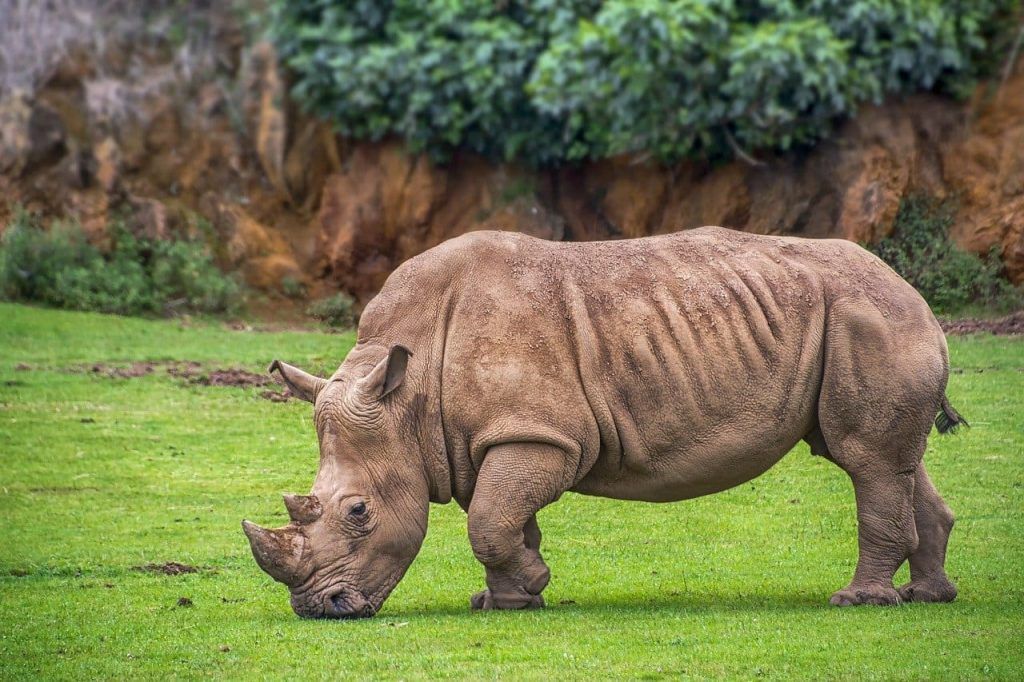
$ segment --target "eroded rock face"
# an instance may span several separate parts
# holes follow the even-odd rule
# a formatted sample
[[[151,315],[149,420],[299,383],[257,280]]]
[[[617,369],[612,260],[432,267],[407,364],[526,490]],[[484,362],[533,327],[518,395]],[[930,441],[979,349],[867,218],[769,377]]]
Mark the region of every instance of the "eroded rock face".
[[[536,197],[534,184],[538,177],[520,169],[491,165],[476,157],[462,157],[445,167],[435,166],[424,156],[410,156],[398,142],[356,145],[346,159],[343,170],[326,178],[319,213],[320,228],[316,254],[323,273],[332,281],[364,302],[380,289],[389,273],[405,260],[454,236],[478,229],[514,230],[549,239],[562,239],[564,234],[563,220]]]
[[[1024,73],[1023,67],[994,100],[982,86],[976,99],[966,105],[928,94],[866,108],[839,128],[835,136],[808,151],[764,159],[758,167],[739,161],[716,166],[691,161],[667,168],[650,161],[623,157],[552,171],[530,173],[461,156],[446,167],[431,167],[425,159],[406,156],[398,144],[356,145],[345,160],[346,170],[328,178],[320,213],[321,230],[317,253],[322,273],[365,301],[398,263],[448,238],[471,230],[494,227],[574,240],[642,237],[705,225],[722,225],[756,233],[840,238],[870,244],[890,234],[902,198],[917,191],[961,200],[954,237],[964,247],[979,253],[999,248],[1012,281],[1024,281]],[[508,201],[509,187],[525,189],[514,204]]]
[[[926,166],[934,161],[926,148],[931,143],[929,126],[950,127],[959,110],[955,105],[933,98],[922,97],[904,103],[866,109],[840,129],[835,138],[808,152],[767,159],[757,167],[740,161],[718,166],[689,162],[666,169],[649,162],[637,162],[627,158],[604,161],[558,174],[560,205],[574,238],[636,237],[711,224],[733,227],[760,234],[797,234],[816,237],[840,237],[859,242],[872,242],[889,233],[902,196],[916,188],[935,191],[937,184]]]
[[[60,117],[53,109],[35,101],[31,94],[25,91],[14,91],[4,95],[0,100],[0,174],[12,178],[19,178],[40,166],[51,162],[63,152],[66,133]]]
[[[1015,75],[994,92],[991,88],[980,87],[971,103],[964,133],[950,143],[938,146],[943,177],[950,190],[958,194],[960,207],[953,233],[957,241],[970,250],[983,253],[994,247],[1000,249],[1007,272],[1014,283],[1024,282],[1024,59],[1018,65]]]
[[[12,207],[21,205],[48,218],[77,218],[93,242],[107,244],[112,221],[118,219],[138,235],[158,239],[204,234],[197,227],[203,218],[211,224],[222,266],[241,271],[251,286],[271,291],[280,290],[283,279],[306,280],[319,223],[313,224],[324,177],[340,167],[337,151],[325,142],[322,123],[295,117],[290,124],[305,131],[289,144],[287,138],[290,111],[273,49],[265,43],[246,48],[230,17],[211,14],[215,39],[204,54],[183,54],[169,47],[112,36],[101,51],[75,51],[56,67],[53,77],[38,91],[0,98],[0,191],[7,200],[0,205],[0,227],[8,221]]]
[[[112,216],[123,215],[138,233],[160,238],[195,229],[199,217],[211,223],[223,266],[241,271],[252,287],[279,292],[285,279],[324,289],[342,288],[366,303],[399,263],[453,236],[480,229],[512,230],[550,239],[585,240],[638,237],[706,225],[721,225],[761,234],[790,234],[873,242],[890,233],[902,197],[917,191],[958,199],[960,206],[953,235],[960,244],[980,254],[997,247],[1014,282],[1024,282],[1024,62],[998,92],[984,84],[967,104],[924,94],[865,108],[812,150],[761,158],[761,164],[684,162],[668,168],[646,159],[622,157],[553,170],[532,170],[463,154],[440,166],[407,152],[399,142],[349,143],[335,135],[327,123],[304,116],[287,96],[287,81],[269,44],[246,46],[229,18],[222,18],[207,71],[184,69],[173,51],[111,41],[102,54],[72,54],[40,91],[0,99],[0,191],[8,201],[0,206],[0,230],[18,203],[50,217],[75,217],[98,243],[104,243]]]
[[[254,143],[260,164],[266,177],[276,190],[284,196],[289,194],[284,175],[284,163],[287,140],[287,117],[284,109],[285,87],[279,71],[275,49],[271,44],[263,42],[256,45],[250,50],[243,72],[243,83],[246,93],[246,103],[250,129],[255,132]]]

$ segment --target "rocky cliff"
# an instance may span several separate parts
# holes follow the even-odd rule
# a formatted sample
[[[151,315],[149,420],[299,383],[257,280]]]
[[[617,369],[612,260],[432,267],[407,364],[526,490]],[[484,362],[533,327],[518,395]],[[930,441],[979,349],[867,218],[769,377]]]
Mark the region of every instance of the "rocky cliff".
[[[0,226],[18,204],[51,217],[73,217],[100,243],[115,217],[144,234],[202,233],[213,242],[223,267],[240,270],[250,285],[272,293],[303,286],[311,293],[340,287],[365,302],[400,262],[450,237],[476,229],[516,230],[550,239],[583,240],[642,236],[713,224],[762,233],[844,238],[869,243],[890,233],[900,198],[915,191],[959,200],[954,238],[979,254],[999,246],[1009,278],[1024,282],[1024,63],[1003,83],[982,84],[968,103],[921,95],[867,107],[814,150],[715,165],[691,161],[667,168],[641,158],[619,158],[554,170],[535,170],[464,155],[441,167],[406,153],[398,142],[356,143],[336,137],[326,123],[305,117],[287,95],[287,83],[268,44],[249,46],[234,23],[213,25],[208,51],[200,57],[157,41],[113,40],[98,49],[72,51],[36,90],[4,92],[0,105]]]

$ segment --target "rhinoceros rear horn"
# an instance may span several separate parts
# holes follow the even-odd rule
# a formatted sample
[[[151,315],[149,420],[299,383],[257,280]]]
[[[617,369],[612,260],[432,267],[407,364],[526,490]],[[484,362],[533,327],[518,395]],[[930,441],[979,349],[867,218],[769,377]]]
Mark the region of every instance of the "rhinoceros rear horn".
[[[325,379],[310,374],[300,369],[274,359],[267,371],[272,374],[276,370],[285,384],[294,395],[309,402],[315,402],[316,396],[327,383]]]
[[[300,566],[303,538],[294,528],[266,529],[243,519],[242,525],[251,547],[255,560],[262,569],[274,579],[289,586],[293,586],[302,581]]]
[[[290,519],[296,523],[311,523],[319,519],[323,512],[321,504],[318,498],[314,495],[305,496],[301,495],[284,494],[284,502],[289,514]]]

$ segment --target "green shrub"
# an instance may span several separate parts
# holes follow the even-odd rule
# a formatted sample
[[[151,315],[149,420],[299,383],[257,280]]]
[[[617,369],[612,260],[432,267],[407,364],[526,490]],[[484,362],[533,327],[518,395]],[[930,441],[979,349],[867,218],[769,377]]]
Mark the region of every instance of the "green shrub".
[[[302,299],[306,294],[306,288],[302,281],[295,277],[291,276],[286,276],[281,279],[280,288],[281,292],[287,297],[293,299]]]
[[[955,314],[970,308],[987,308],[1002,312],[1024,304],[1021,290],[1012,286],[1004,277],[997,247],[985,259],[957,247],[949,237],[954,215],[954,207],[951,201],[941,202],[923,195],[906,198],[901,204],[892,235],[870,248],[921,293],[937,314]]]
[[[354,310],[354,300],[346,294],[340,292],[334,295],[314,301],[307,309],[307,314],[314,318],[322,321],[332,327],[345,328],[350,328],[355,326],[358,320]]]
[[[519,158],[538,164],[602,157],[623,152],[645,152],[667,161],[686,156],[728,156],[736,147],[785,149],[821,137],[836,117],[850,114],[859,103],[921,88],[964,93],[981,68],[993,66],[991,50],[1008,31],[1019,0],[564,0],[352,0],[272,0],[271,34],[295,77],[294,95],[311,110],[335,122],[341,133],[356,138],[403,137],[413,151],[424,150],[441,160],[460,147],[503,159]]]
[[[39,303],[56,307],[124,314],[172,314],[178,312],[220,313],[233,311],[239,297],[239,286],[215,266],[206,248],[201,242],[188,240],[170,241],[137,239],[121,226],[113,227],[113,247],[106,254],[89,243],[80,227],[73,223],[56,223],[48,230],[41,229],[29,213],[19,212],[0,239],[0,294],[4,299]]]

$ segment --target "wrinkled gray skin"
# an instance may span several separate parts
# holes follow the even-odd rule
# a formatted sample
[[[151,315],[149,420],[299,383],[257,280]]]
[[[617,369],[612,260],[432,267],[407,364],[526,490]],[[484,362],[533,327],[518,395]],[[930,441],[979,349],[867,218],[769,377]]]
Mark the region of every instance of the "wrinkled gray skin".
[[[313,403],[321,464],[310,496],[285,496],[292,523],[272,531],[242,522],[260,567],[290,588],[293,610],[304,617],[354,617],[374,614],[413,561],[426,532],[428,503],[455,500],[467,511],[470,542],[485,571],[487,588],[470,599],[474,609],[541,607],[550,572],[542,559],[536,513],[568,490],[611,498],[667,502],[714,493],[748,481],[770,468],[801,440],[849,473],[856,493],[860,554],[853,580],[830,600],[841,605],[953,600],[957,592],[943,569],[953,517],[926,474],[921,460],[934,416],[943,431],[964,422],[944,397],[949,368],[944,335],[923,299],[880,260],[850,242],[758,236],[711,227],[666,236],[611,242],[555,243],[512,233],[476,232],[449,241],[401,265],[362,315],[356,347],[327,381],[277,361],[271,366],[294,393]],[[896,591],[893,573],[909,558],[912,580]]]

